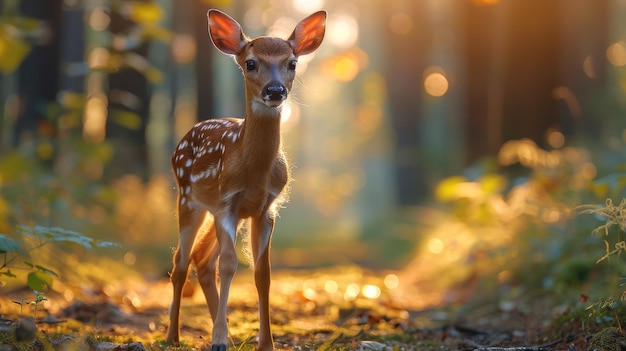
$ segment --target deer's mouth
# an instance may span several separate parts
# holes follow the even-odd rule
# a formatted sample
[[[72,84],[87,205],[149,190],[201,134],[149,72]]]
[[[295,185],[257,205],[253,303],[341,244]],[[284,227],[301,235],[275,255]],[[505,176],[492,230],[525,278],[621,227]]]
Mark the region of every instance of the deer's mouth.
[[[277,81],[272,81],[266,85],[263,89],[262,93],[264,102],[269,106],[274,107],[278,106],[283,101],[287,98],[288,93],[287,89],[281,82]]]
[[[260,98],[252,100],[252,108],[254,113],[265,115],[270,115],[275,116],[278,112],[278,108],[280,107],[284,100],[268,100]]]

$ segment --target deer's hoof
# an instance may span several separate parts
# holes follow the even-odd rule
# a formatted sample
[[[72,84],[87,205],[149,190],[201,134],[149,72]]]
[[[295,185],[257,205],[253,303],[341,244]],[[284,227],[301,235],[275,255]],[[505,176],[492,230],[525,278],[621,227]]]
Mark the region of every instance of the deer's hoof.
[[[211,351],[225,351],[227,350],[227,346],[224,344],[212,344],[211,349]]]

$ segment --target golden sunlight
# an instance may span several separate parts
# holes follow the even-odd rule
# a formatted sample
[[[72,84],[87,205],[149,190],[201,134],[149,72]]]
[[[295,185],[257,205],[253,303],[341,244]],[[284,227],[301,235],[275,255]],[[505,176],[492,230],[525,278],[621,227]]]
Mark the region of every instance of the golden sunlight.
[[[368,58],[366,53],[358,49],[354,49],[328,60],[322,64],[322,69],[324,73],[339,81],[348,82],[354,79],[358,74],[368,63]]]
[[[281,129],[285,132],[287,132],[297,125],[300,119],[300,109],[297,104],[289,103],[285,103],[282,108],[281,119]]]
[[[363,286],[362,291],[363,296],[369,299],[375,299],[379,298],[381,294],[381,290],[378,286],[369,284],[367,284]]]
[[[324,5],[324,0],[293,0],[293,7],[298,11],[302,13],[310,13],[315,11],[323,7]]]
[[[358,296],[360,292],[360,288],[357,284],[353,283],[347,286],[344,295],[344,300],[349,301],[351,301],[355,300]]]
[[[626,42],[622,41],[617,42],[612,44],[607,48],[606,54],[607,58],[612,65],[619,67],[626,65]]]
[[[330,42],[338,47],[346,49],[355,45],[359,36],[359,27],[357,22],[353,17],[342,14],[336,14],[329,17],[326,35]]]
[[[104,141],[107,115],[107,97],[103,94],[98,94],[88,99],[85,109],[83,131],[83,135],[85,139],[98,143]]]
[[[332,294],[336,293],[338,290],[338,283],[334,280],[327,280],[325,284],[324,285],[324,289],[327,293]]]
[[[398,276],[395,274],[389,274],[384,277],[383,284],[384,284],[386,288],[391,290],[396,289],[399,285],[400,281]]]
[[[446,94],[448,90],[449,86],[448,81],[443,71],[440,67],[432,66],[425,71],[424,86],[424,88],[427,94],[436,97],[440,97]]]
[[[563,134],[559,131],[551,129],[548,132],[547,138],[548,144],[552,147],[556,149],[563,147],[565,143],[565,138]]]
[[[101,47],[95,47],[89,54],[88,61],[90,69],[104,69],[109,65],[110,55],[109,51],[105,48]]]
[[[110,15],[106,12],[105,7],[100,6],[95,8],[91,12],[89,16],[88,22],[90,27],[95,31],[102,31],[109,27],[110,21]]]
[[[438,238],[434,237],[436,238],[431,238],[428,243],[428,250],[433,254],[439,254],[443,252],[444,248],[444,244],[442,240]]]

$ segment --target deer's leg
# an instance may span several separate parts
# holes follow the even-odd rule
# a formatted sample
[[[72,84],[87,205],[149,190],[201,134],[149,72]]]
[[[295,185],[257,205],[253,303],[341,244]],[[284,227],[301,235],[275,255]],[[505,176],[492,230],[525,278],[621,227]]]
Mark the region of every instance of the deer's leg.
[[[217,240],[213,221],[205,234],[200,238],[194,247],[192,255],[196,264],[198,279],[206,299],[213,322],[215,322],[219,302],[219,298],[216,281],[216,274],[217,260],[219,256],[219,246]]]
[[[229,337],[227,321],[227,305],[231,282],[237,268],[238,262],[235,247],[235,242],[238,219],[233,216],[231,212],[226,212],[226,214],[221,216],[216,216],[215,223],[216,234],[219,245],[219,264],[220,288],[219,301],[213,327],[212,338],[212,351],[225,351],[229,341]]]
[[[251,241],[254,264],[254,272],[255,282],[258,294],[259,318],[260,325],[258,350],[273,350],[273,341],[270,324],[269,305],[269,294],[271,274],[270,259],[270,241],[274,226],[274,219],[266,213],[260,217],[252,220],[251,233]]]
[[[183,205],[179,205],[179,212],[178,210],[180,236],[178,245],[174,255],[173,266],[170,279],[173,286],[173,298],[170,307],[170,322],[167,333],[166,342],[171,343],[178,344],[179,340],[179,321],[180,305],[183,287],[186,282],[187,278],[190,261],[190,255],[196,235],[206,213],[205,211],[195,210]]]

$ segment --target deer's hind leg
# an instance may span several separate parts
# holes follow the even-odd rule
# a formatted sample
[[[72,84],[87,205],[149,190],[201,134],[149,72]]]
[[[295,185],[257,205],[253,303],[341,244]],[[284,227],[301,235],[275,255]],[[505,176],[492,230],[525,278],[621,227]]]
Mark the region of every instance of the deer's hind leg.
[[[219,297],[217,287],[216,270],[219,253],[219,246],[217,240],[215,229],[214,220],[212,216],[208,214],[203,227],[203,233],[194,246],[191,254],[192,259],[195,263],[199,281],[207,302],[213,322],[215,320],[219,303]]]
[[[179,231],[179,242],[174,254],[173,263],[173,267],[170,278],[173,286],[173,296],[169,311],[170,317],[170,322],[167,333],[166,342],[175,344],[179,344],[179,329],[180,307],[183,287],[187,280],[189,266],[191,261],[191,251],[197,234],[203,222],[207,212],[204,210],[194,209],[179,203],[178,209]]]

